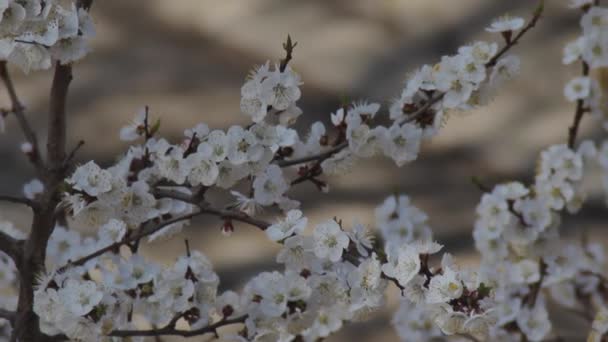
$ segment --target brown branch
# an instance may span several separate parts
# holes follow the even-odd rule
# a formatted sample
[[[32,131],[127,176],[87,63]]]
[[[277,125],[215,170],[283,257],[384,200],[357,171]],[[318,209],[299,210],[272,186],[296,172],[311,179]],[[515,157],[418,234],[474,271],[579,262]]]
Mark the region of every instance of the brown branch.
[[[3,252],[11,258],[14,262],[17,267],[21,264],[22,252],[23,240],[16,239],[5,233],[0,231],[0,251]]]
[[[439,94],[432,96],[430,100],[427,102],[420,108],[413,113],[408,115],[397,123],[402,124],[403,124],[411,122],[417,119],[421,116],[425,114],[431,106],[443,99],[445,95],[445,93],[439,93]]]
[[[74,160],[75,157],[77,152],[79,151],[82,146],[84,146],[85,142],[84,140],[80,140],[75,147],[74,147],[66,158],[64,162],[64,167],[68,167],[70,163]]]
[[[297,45],[297,42],[293,43],[289,34],[285,43],[283,43],[283,49],[285,50],[286,54],[285,58],[281,60],[280,66],[279,68],[280,72],[284,72],[288,64],[292,59],[293,58],[292,54],[294,49]]]
[[[65,159],[66,129],[66,104],[69,85],[72,79],[72,70],[70,65],[62,65],[57,61],[50,93],[48,134],[47,143],[47,170],[41,175],[46,189],[41,195],[40,208],[34,211],[30,235],[24,244],[21,260],[18,266],[19,272],[19,299],[14,329],[10,341],[38,341],[44,339],[44,335],[40,330],[38,317],[33,311],[33,288],[36,283],[36,278],[44,269],[47,245],[56,223],[55,209],[59,202],[59,188],[65,177],[65,170],[64,163]]]
[[[44,173],[44,165],[40,156],[40,151],[37,137],[31,125],[27,119],[24,112],[24,108],[19,99],[7,68],[6,61],[0,61],[0,76],[7,90],[11,103],[12,108],[10,109],[15,116],[27,141],[31,144],[33,148],[30,155],[30,159],[39,173]]]
[[[215,323],[202,328],[188,331],[176,329],[174,326],[169,324],[163,328],[146,330],[117,330],[110,332],[109,336],[123,337],[146,336],[176,336],[189,337],[202,335],[210,333],[217,334],[217,330],[222,327],[235,324],[244,323],[248,316],[244,315],[242,316],[230,319],[223,319]]]
[[[584,103],[584,99],[577,99],[575,113],[572,125],[569,127],[568,144],[569,149],[573,149],[575,145],[580,123],[584,114],[589,111],[589,108],[585,108]],[[589,65],[584,61],[582,61],[582,77],[589,77],[590,70]]]
[[[322,159],[324,160],[330,157],[334,154],[339,152],[348,146],[348,142],[344,142],[335,146],[329,150],[323,152],[318,154],[291,160],[285,160],[277,161],[277,165],[281,167],[286,167],[296,165],[313,161],[317,161]]]

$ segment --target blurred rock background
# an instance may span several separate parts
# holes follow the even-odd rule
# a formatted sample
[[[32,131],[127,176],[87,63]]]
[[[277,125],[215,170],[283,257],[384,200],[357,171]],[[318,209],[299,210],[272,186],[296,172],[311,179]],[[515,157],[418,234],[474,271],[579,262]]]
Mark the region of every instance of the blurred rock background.
[[[203,121],[215,129],[248,122],[239,112],[240,86],[252,66],[282,58],[281,44],[288,33],[298,42],[292,65],[305,81],[300,107],[305,111],[298,124],[301,129],[320,119],[329,122],[329,114],[337,108],[344,97],[388,103],[399,94],[407,73],[423,64],[437,62],[442,55],[454,53],[459,46],[478,39],[500,39],[483,30],[493,18],[506,13],[528,17],[536,3],[530,0],[245,0],[141,0],[137,1],[105,0],[94,3],[93,11],[98,33],[93,43],[94,52],[75,66],[69,101],[69,145],[83,138],[86,142],[79,155],[81,161],[93,159],[106,166],[128,146],[118,139],[118,129],[131,120],[139,108],[149,104],[152,115],[162,117],[161,133],[168,138],[180,138],[184,129]],[[424,145],[418,161],[399,169],[386,159],[362,161],[348,177],[329,179],[330,194],[321,194],[310,184],[299,185],[291,197],[299,199],[312,224],[337,215],[348,224],[357,219],[365,223],[373,223],[373,208],[392,192],[404,193],[428,213],[437,238],[462,264],[475,264],[473,240],[470,234],[480,192],[469,180],[476,175],[489,185],[509,180],[531,181],[538,152],[550,144],[565,142],[574,109],[563,99],[562,86],[579,68],[561,66],[562,45],[579,34],[578,12],[567,9],[567,1],[547,1],[546,11],[537,28],[530,32],[513,51],[522,58],[521,76],[509,83],[490,105],[470,113],[452,115],[439,137]],[[239,225],[231,238],[221,236],[217,218],[197,219],[185,232],[193,247],[209,255],[222,279],[222,289],[238,289],[248,278],[262,270],[273,270],[277,246],[267,241],[261,232]],[[24,156],[17,151],[22,137],[12,118],[5,134],[0,135],[0,194],[17,194],[33,174]],[[15,70],[14,74],[19,93],[40,136],[44,139],[51,71],[23,75]],[[589,188],[591,201],[577,217],[565,219],[563,230],[568,238],[578,238],[583,229],[589,230],[592,238],[606,240],[604,202],[596,176]],[[389,310],[377,314],[371,322],[352,324],[328,341],[392,341],[397,339],[389,324],[397,293],[391,293]],[[148,256],[169,263],[184,250],[181,236],[168,242],[146,246]],[[15,220],[24,231],[28,227],[27,210],[2,204],[0,218]],[[556,331],[567,340],[576,340],[585,332],[560,324]],[[588,117],[582,124],[582,136],[601,136],[594,122]],[[0,105],[8,105],[7,96],[2,92]],[[559,321],[572,321],[573,317],[559,316]]]

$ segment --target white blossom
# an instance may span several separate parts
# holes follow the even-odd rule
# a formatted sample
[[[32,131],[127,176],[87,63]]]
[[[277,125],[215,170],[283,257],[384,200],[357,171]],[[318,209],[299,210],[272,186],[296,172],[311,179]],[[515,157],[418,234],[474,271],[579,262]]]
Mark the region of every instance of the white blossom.
[[[344,232],[336,221],[332,220],[328,220],[316,226],[313,234],[314,242],[314,251],[316,256],[320,258],[327,258],[333,262],[340,260],[344,249],[348,248],[349,240],[348,235]]]
[[[291,210],[287,212],[285,220],[280,221],[272,225],[266,229],[266,233],[269,238],[274,241],[279,241],[284,239],[294,234],[301,234],[306,227],[307,222],[307,218],[302,216],[302,212],[299,210]]]
[[[486,31],[491,32],[505,32],[518,30],[524,26],[525,20],[519,17],[512,17],[508,15],[505,15],[493,21],[490,27],[486,28]]]

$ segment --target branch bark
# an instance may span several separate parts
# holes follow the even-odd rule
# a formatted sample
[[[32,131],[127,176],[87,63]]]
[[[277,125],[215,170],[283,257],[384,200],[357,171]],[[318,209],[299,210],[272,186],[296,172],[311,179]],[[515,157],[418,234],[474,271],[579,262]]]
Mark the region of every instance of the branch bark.
[[[47,160],[48,170],[42,177],[45,184],[45,191],[41,196],[40,207],[34,211],[31,232],[23,247],[23,255],[18,266],[19,272],[19,299],[14,329],[10,341],[39,341],[45,338],[39,327],[39,319],[33,311],[33,293],[37,275],[44,270],[45,254],[48,240],[54,229],[56,219],[55,209],[59,203],[59,195],[58,190],[65,177],[65,169],[64,165],[65,157],[66,125],[66,104],[69,85],[72,79],[72,69],[70,65],[63,65],[56,63],[54,76],[50,94],[49,117],[49,123],[47,145]]]
[[[199,207],[201,214],[210,214],[225,219],[230,219],[241,222],[251,224],[249,225],[255,226],[262,230],[266,230],[271,224],[265,221],[254,218],[241,212],[230,210],[214,208],[208,205],[192,196],[180,192],[168,190],[163,190],[157,189],[154,193],[156,197],[170,198],[188,203]]]
[[[37,203],[29,199],[22,197],[17,197],[4,195],[0,195],[0,201],[2,201],[21,204],[28,206],[34,209],[37,208]]]

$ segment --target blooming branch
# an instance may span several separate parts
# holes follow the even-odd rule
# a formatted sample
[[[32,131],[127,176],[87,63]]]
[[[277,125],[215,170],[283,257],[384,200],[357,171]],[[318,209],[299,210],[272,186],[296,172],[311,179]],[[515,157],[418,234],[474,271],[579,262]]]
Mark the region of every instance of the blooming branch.
[[[193,330],[180,330],[175,328],[175,322],[172,324],[168,324],[165,328],[146,330],[120,330],[112,331],[109,336],[125,337],[144,336],[175,336],[190,337],[204,335],[212,332],[217,337],[217,330],[225,326],[244,323],[247,318],[247,314],[239,317],[228,319],[224,319],[205,327]]]

